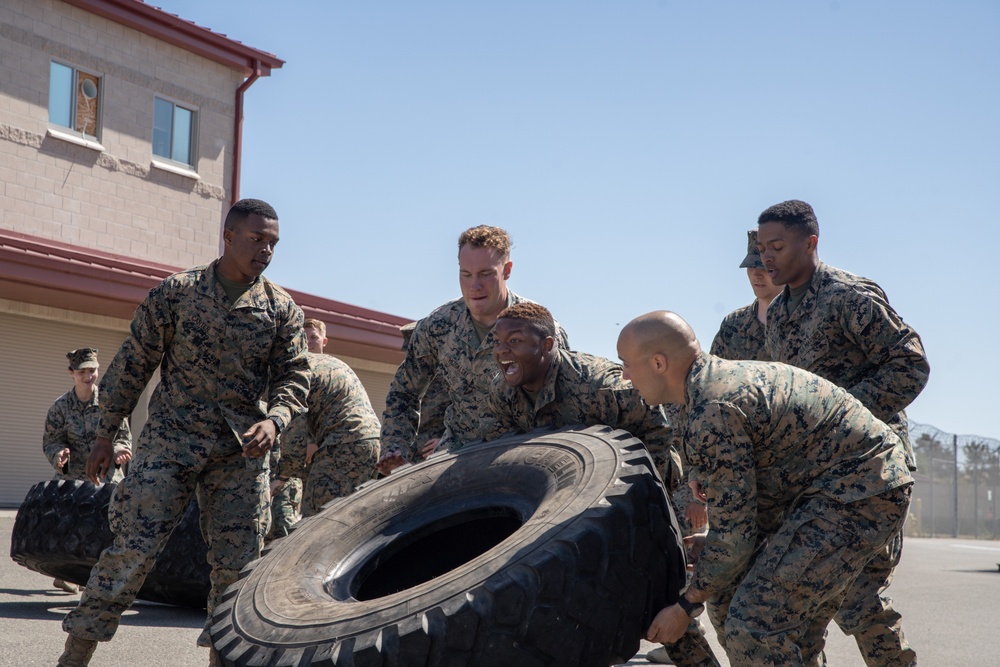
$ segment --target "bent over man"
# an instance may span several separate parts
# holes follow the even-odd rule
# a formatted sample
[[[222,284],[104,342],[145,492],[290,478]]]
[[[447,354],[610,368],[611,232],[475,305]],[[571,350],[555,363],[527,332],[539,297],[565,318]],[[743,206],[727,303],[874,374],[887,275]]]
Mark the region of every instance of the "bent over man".
[[[96,563],[79,604],[62,622],[68,636],[60,667],[87,666],[98,642],[110,640],[163,546],[196,492],[211,566],[208,620],[227,586],[235,581],[242,566],[259,556],[268,519],[266,455],[275,438],[293,415],[303,410],[309,381],[302,313],[288,294],[261,275],[271,261],[279,236],[277,214],[266,202],[251,199],[238,201],[225,217],[223,256],[212,264],[171,275],[151,291],[135,313],[128,336],[112,361],[101,385],[102,419],[86,470],[92,481],[106,474],[112,458],[112,438],[124,416],[130,413],[158,365],[162,376],[151,397],[148,420],[140,436],[129,473],[115,490],[108,514],[115,538]]]
[[[624,328],[617,344],[627,377],[650,404],[670,403],[682,406],[679,420],[685,456],[705,490],[711,520],[701,556],[695,564],[691,582],[678,603],[660,611],[647,631],[649,641],[670,641],[680,636],[692,616],[699,615],[709,597],[733,593],[724,623],[726,650],[732,666],[801,666],[818,662],[823,646],[816,632],[826,627],[850,586],[873,556],[888,545],[905,521],[913,482],[900,439],[849,393],[819,376],[785,364],[724,360],[702,352],[691,328],[677,314],[661,311],[638,317]]]

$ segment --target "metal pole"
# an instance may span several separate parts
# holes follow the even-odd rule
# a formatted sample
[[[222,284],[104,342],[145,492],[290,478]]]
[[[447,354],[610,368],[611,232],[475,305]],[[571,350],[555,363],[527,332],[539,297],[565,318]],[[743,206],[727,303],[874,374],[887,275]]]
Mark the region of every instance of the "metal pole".
[[[929,478],[930,492],[929,496],[930,516],[930,537],[934,537],[934,510],[934,489],[935,485],[934,480],[934,474],[935,462],[934,453],[935,441],[932,440],[930,446],[931,455],[930,458],[930,469]]]
[[[957,539],[959,532],[958,492],[958,465],[957,442],[957,433],[953,437],[953,454],[954,470],[953,474],[954,480],[954,502],[953,527],[952,536]]]
[[[993,462],[994,466],[993,483],[993,508],[992,525],[993,539],[997,539],[997,505],[998,483],[1000,480],[1000,446],[997,446],[996,458]]]

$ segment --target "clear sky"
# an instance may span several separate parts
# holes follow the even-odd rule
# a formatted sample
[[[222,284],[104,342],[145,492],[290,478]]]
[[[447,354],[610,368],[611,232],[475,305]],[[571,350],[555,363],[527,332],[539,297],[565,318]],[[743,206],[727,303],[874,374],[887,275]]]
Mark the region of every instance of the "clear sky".
[[[753,300],[741,262],[747,235],[763,208],[790,198],[811,202],[821,225],[819,252],[822,261],[871,278],[883,287],[897,311],[921,334],[932,366],[930,383],[909,410],[911,419],[953,433],[1000,437],[1000,271],[996,268],[1000,244],[1000,1],[894,0],[775,1],[397,0],[262,1],[258,0],[151,0],[152,4],[288,61],[253,85],[246,98],[242,195],[272,202],[281,217],[282,240],[268,276],[289,287],[416,320],[458,294],[456,243],[460,231],[478,224],[502,225],[514,238],[512,289],[547,306],[566,327],[573,348],[615,358],[618,331],[632,317],[656,309],[674,310],[689,321],[707,348],[725,314]]]

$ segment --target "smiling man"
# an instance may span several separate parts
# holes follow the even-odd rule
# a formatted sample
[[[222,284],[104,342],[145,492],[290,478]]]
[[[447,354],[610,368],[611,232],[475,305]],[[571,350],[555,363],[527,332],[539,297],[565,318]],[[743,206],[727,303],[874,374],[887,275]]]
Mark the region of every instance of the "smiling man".
[[[196,492],[211,566],[206,628],[226,586],[235,582],[242,567],[259,556],[268,520],[266,455],[276,436],[294,415],[304,410],[309,381],[302,313],[287,293],[263,277],[279,238],[278,216],[266,202],[250,199],[237,202],[225,217],[223,257],[211,264],[172,275],[152,289],[135,311],[130,333],[113,359],[101,384],[101,420],[87,465],[87,476],[94,481],[107,473],[113,455],[111,437],[134,407],[157,367],[161,378],[150,399],[148,420],[140,435],[129,472],[115,490],[108,512],[114,539],[94,567],[78,606],[65,617],[62,627],[69,635],[58,666],[77,667],[88,665],[99,641],[109,641],[117,630],[121,615],[132,603],[152,565]]]
[[[447,389],[451,404],[445,412],[443,437],[430,440],[420,451],[425,456],[443,443],[453,450],[483,437],[492,431],[491,418],[483,402],[496,371],[492,357],[493,339],[491,332],[500,312],[509,306],[527,300],[508,290],[507,283],[512,269],[510,238],[506,231],[497,227],[481,225],[464,231],[458,239],[459,277],[462,297],[440,307],[416,323],[406,350],[406,356],[395,375],[387,395],[381,433],[382,453],[378,466],[383,475],[407,462],[415,445],[420,425],[422,399],[437,375]],[[560,348],[568,349],[568,341],[564,332],[557,325],[557,336]]]
[[[622,378],[622,367],[611,360],[584,353],[564,350],[555,345],[555,321],[547,309],[535,303],[525,302],[511,306],[500,313],[493,331],[493,358],[502,372],[491,387],[488,404],[496,420],[494,437],[511,432],[525,432],[544,427],[560,428],[577,424],[609,426],[626,430],[645,444],[663,478],[668,493],[672,495],[682,483],[681,459],[673,442],[675,435],[661,408],[644,404],[638,392]],[[717,667],[718,663],[697,619],[692,619],[683,635],[676,641],[663,646],[668,658],[676,665],[687,667]]]
[[[647,403],[680,405],[677,423],[686,460],[706,490],[710,527],[689,584],[678,603],[660,610],[647,632],[649,641],[672,641],[681,635],[692,616],[700,614],[706,601],[723,596],[730,600],[725,618],[715,619],[725,630],[725,647],[732,667],[818,665],[822,658],[824,631],[850,587],[872,557],[890,544],[906,519],[912,484],[901,440],[847,391],[816,375],[787,364],[724,360],[703,352],[689,325],[674,313],[660,311],[637,317],[622,330],[617,345],[626,375]]]
[[[873,281],[821,263],[818,256],[819,223],[810,204],[791,199],[766,209],[758,218],[758,250],[774,284],[785,287],[770,306],[766,328],[766,347],[770,359],[804,368],[846,389],[896,432],[905,449],[910,470],[916,470],[904,409],[919,395],[929,378],[929,365],[919,336],[891,307],[883,290]],[[903,538],[901,532],[890,545],[872,560],[847,595],[835,619],[842,631],[854,637],[868,667],[916,665],[916,655],[903,634],[900,614],[893,608],[891,599],[882,594],[890,582],[901,555]]]

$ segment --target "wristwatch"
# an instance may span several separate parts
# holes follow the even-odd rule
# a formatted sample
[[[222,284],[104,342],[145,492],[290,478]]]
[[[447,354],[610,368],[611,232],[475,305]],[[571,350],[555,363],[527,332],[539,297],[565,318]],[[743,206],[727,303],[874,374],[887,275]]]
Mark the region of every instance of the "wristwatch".
[[[677,603],[689,617],[694,618],[703,613],[705,609],[704,603],[698,602],[699,603],[692,602],[683,595],[681,595],[677,602]]]
[[[283,420],[277,416],[273,415],[268,417],[275,425],[277,434],[280,435],[284,428],[285,424]]]

